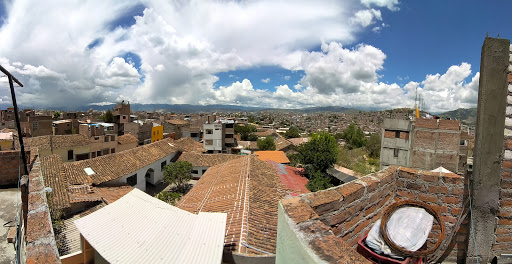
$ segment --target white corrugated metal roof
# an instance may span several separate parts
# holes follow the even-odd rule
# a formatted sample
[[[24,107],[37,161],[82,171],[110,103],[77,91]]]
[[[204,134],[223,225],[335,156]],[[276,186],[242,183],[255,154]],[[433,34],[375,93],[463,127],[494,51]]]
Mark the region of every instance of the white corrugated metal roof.
[[[75,224],[83,236],[104,259],[111,263],[221,263],[227,213],[201,213],[197,215],[185,211],[152,197],[137,189],[134,189],[120,199],[89,215],[75,221]]]

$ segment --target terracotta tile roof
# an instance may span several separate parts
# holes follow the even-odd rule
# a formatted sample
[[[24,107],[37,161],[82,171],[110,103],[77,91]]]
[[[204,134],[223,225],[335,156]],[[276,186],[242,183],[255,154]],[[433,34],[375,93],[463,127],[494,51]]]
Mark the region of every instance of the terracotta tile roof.
[[[277,216],[278,202],[286,196],[274,167],[269,164],[249,155],[211,167],[201,178],[197,183],[180,201],[177,206],[182,209],[195,213],[204,212],[224,212],[228,214],[226,227],[225,248],[242,254],[267,255],[261,251],[275,254],[277,231]],[[251,249],[243,245],[248,245],[260,250]]]
[[[240,158],[240,155],[228,154],[203,154],[191,152],[183,152],[178,159],[178,161],[186,161],[190,162],[194,166],[198,166],[211,167],[231,160]]]
[[[304,143],[309,142],[310,137],[305,137],[307,138],[291,138],[287,140],[290,141],[293,145],[298,146]]]
[[[282,137],[279,137],[275,139],[276,150],[282,150],[292,145],[292,143],[286,139]]]
[[[138,138],[131,134],[125,134],[123,135],[118,137],[118,144],[125,144],[134,143],[138,143]]]
[[[290,163],[290,162],[286,155],[283,151],[255,151],[254,153],[259,159],[264,161],[269,160],[276,161],[274,162],[281,163]]]
[[[109,204],[117,200],[122,197],[134,188],[131,186],[126,186],[104,187],[92,187],[88,186],[84,188],[70,186],[68,189],[71,204],[72,203],[88,201],[101,201]]]
[[[74,162],[70,162],[63,164],[67,176],[69,180],[70,184],[99,184],[116,179],[134,172],[159,160],[182,148],[182,143],[171,139],[165,139],[150,144],[127,150],[120,152],[91,159]],[[95,173],[89,177],[85,171],[84,168],[91,168]]]
[[[162,158],[182,149],[195,149],[194,145],[191,146],[187,140],[179,140],[165,139],[160,141],[132,149],[117,153],[81,161],[63,163],[59,155],[51,155],[41,159],[41,168],[45,185],[52,188],[53,199],[54,205],[58,208],[66,208],[70,206],[70,203],[77,202],[81,199],[84,201],[95,201],[101,197],[102,201],[112,201],[120,197],[125,193],[132,189],[131,187],[120,187],[112,189],[92,187],[101,183],[116,179],[134,172]],[[96,173],[90,176],[83,170],[89,167]]]
[[[278,174],[284,189],[292,196],[298,196],[299,194],[308,193],[310,192],[306,186],[308,182],[307,178],[303,176],[305,173],[304,169],[301,169],[289,166],[272,161],[266,161],[273,166]]]
[[[75,134],[73,135],[54,135],[50,136],[50,135],[45,136],[31,137],[24,138],[25,149],[36,148],[40,150],[43,149],[50,149],[50,141],[54,148],[66,148],[80,146],[86,146],[90,144],[89,138],[87,136],[79,134]]]
[[[196,141],[189,137],[184,137],[186,138],[181,138],[177,140],[174,140],[170,139],[172,144],[174,145],[180,150],[184,152],[195,152],[202,153],[206,151],[204,148],[203,144]]]
[[[43,178],[44,185],[53,189],[50,195],[52,198],[52,205],[58,208],[65,208],[70,206],[70,201],[69,196],[67,192],[67,188],[69,184],[65,173],[63,173],[63,165],[62,158],[58,155],[54,154],[46,157],[41,158],[41,170]]]

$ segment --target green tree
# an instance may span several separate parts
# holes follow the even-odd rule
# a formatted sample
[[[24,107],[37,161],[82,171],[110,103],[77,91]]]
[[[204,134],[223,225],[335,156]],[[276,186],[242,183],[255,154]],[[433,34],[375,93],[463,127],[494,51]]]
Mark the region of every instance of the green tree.
[[[314,192],[332,187],[334,186],[332,185],[330,181],[330,177],[319,171],[315,171],[317,172],[310,173],[310,178],[307,185],[306,186],[310,191]]]
[[[380,134],[376,133],[375,133],[371,135],[367,141],[366,146],[367,149],[369,153],[370,157],[374,158],[378,158],[380,157],[381,143],[381,138]]]
[[[366,145],[366,139],[363,131],[355,123],[351,123],[343,132],[343,137],[346,141],[347,142],[347,146],[351,149],[358,148],[362,147]]]
[[[53,118],[56,119],[60,118],[61,114],[62,113],[58,111],[53,113]]]
[[[338,152],[338,148],[336,139],[330,134],[325,132],[321,132],[312,134],[310,141],[302,144],[298,147],[298,151],[300,155],[300,159],[302,163],[310,167],[309,171],[319,171],[323,173],[335,163],[337,159]]]
[[[110,111],[112,110],[107,110],[103,116],[103,121],[107,123],[113,123],[114,121],[114,117],[112,112]]]
[[[234,132],[241,135],[241,139],[245,141],[255,141],[258,139],[256,135],[252,134],[253,133],[257,131],[256,127],[251,125],[247,125],[243,126],[239,125],[236,125],[234,130],[236,131]]]
[[[257,142],[258,149],[263,151],[266,150],[275,150],[276,148],[274,140],[272,137],[269,136],[264,139],[258,139]]]
[[[296,127],[292,126],[291,126],[289,130],[284,134],[284,137],[288,139],[289,138],[299,138],[300,136],[299,130]]]
[[[157,198],[167,203],[174,205],[180,200],[181,196],[181,194],[176,192],[161,191],[161,192],[157,194],[156,198]]]
[[[178,161],[167,165],[164,168],[164,176],[165,180],[171,184],[175,184],[178,190],[182,190],[186,189],[184,185],[192,179],[191,171],[192,169],[192,163],[185,161]]]

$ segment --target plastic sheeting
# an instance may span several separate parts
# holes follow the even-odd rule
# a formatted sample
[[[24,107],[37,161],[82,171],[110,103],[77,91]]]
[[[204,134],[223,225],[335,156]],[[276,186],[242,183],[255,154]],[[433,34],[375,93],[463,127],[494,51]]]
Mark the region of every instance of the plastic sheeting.
[[[422,208],[414,207],[404,207],[396,210],[388,219],[386,229],[389,239],[397,245],[410,251],[416,251],[424,245],[432,228],[434,217]],[[400,254],[392,251],[383,239],[380,230],[381,220],[378,220],[371,229],[366,239],[366,243],[372,250],[378,254],[384,254],[396,258],[401,258]]]

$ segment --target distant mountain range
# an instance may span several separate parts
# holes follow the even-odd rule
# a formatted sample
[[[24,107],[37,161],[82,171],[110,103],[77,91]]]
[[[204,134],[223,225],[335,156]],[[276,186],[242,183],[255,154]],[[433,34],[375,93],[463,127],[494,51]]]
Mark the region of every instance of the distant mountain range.
[[[462,121],[460,122],[471,127],[475,127],[476,125],[477,108],[471,108],[467,109],[463,108],[459,108],[459,109],[442,113],[437,116],[439,116],[443,118],[449,118],[454,119]]]

